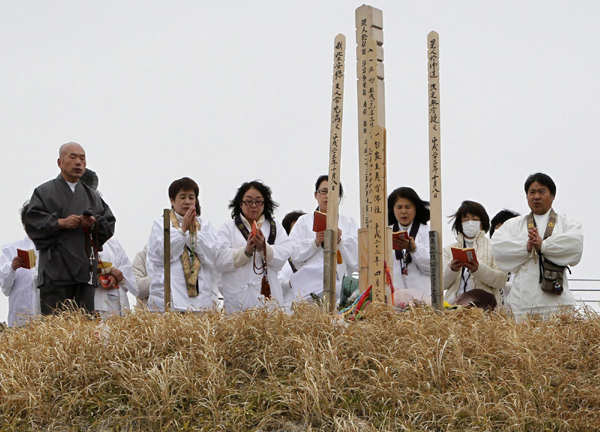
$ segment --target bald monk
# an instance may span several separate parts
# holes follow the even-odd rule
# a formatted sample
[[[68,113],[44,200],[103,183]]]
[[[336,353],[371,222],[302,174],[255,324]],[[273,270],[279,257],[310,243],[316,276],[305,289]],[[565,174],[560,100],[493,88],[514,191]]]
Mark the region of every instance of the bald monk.
[[[68,300],[72,300],[77,306],[91,313],[94,309],[94,301],[97,273],[97,251],[102,250],[102,246],[113,234],[115,226],[115,218],[107,204],[91,189],[79,181],[86,168],[86,154],[82,146],[77,143],[71,142],[61,146],[59,151],[58,166],[61,171],[57,177],[41,185],[34,190],[25,218],[26,232],[33,241],[39,252],[38,287],[40,291],[41,311],[43,315],[53,314],[63,308]]]

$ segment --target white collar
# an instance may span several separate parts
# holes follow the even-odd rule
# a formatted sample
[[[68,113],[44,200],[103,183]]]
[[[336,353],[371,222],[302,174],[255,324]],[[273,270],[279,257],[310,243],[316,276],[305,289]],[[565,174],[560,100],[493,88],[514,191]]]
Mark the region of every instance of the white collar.
[[[65,180],[65,181],[69,186],[73,193],[74,193],[76,187],[78,183],[79,182],[72,183]]]
[[[243,214],[240,214],[240,217],[242,221],[248,230],[251,231],[252,227],[252,224],[245,218]],[[263,223],[265,219],[264,214],[262,214],[257,222],[257,225]]]

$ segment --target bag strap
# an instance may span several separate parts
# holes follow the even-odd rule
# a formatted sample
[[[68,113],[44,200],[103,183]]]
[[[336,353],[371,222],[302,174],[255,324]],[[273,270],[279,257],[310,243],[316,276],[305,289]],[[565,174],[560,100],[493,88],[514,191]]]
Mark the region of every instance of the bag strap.
[[[545,240],[551,236],[557,220],[557,215],[555,211],[551,209],[547,225],[545,231],[544,235],[543,240]],[[537,252],[539,259],[539,270],[540,274],[539,279],[539,283],[542,283],[543,279],[544,268],[543,261],[543,256],[541,250]],[[537,226],[535,219],[532,211],[527,217],[527,224],[528,230],[532,228]]]

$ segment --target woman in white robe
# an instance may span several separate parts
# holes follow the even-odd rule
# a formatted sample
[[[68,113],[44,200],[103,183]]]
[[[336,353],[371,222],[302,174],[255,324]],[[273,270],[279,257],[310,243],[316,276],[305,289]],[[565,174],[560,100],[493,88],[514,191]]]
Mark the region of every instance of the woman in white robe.
[[[2,254],[0,257],[0,286],[3,292],[9,299],[8,323],[9,327],[25,325],[36,316],[40,314],[40,299],[39,290],[37,287],[37,265],[30,270],[22,266],[26,263],[17,255],[17,249],[26,250],[34,250],[37,258],[38,253],[32,240],[28,236],[25,239],[2,246]]]
[[[315,215],[314,211],[300,217],[291,231],[290,237],[294,242],[294,249],[291,259],[298,271],[290,277],[290,283],[295,296],[309,301],[315,296],[323,298],[324,236],[324,231],[317,232],[313,231]],[[342,263],[337,263],[336,280],[336,301],[340,298],[343,276],[351,276],[353,272],[358,272],[358,227],[355,221],[350,217],[340,214],[338,221],[338,232],[337,243]],[[316,180],[314,196],[318,204],[317,212],[327,213],[328,175],[322,175]],[[340,200],[343,196],[343,189],[340,183]]]
[[[264,305],[267,299],[275,300],[281,307],[285,305],[282,289],[278,275],[292,252],[292,244],[281,224],[273,220],[273,213],[277,205],[271,198],[271,188],[258,181],[243,183],[228,207],[232,210],[232,219],[221,226],[218,232],[220,247],[215,263],[217,271],[221,273],[221,288],[226,312],[230,313]],[[255,222],[257,226],[256,233],[252,233]]]
[[[488,306],[492,308],[502,305],[500,290],[504,287],[508,275],[499,268],[492,252],[491,243],[485,235],[490,227],[489,217],[485,209],[481,204],[471,201],[464,201],[454,215],[453,229],[456,234],[457,242],[445,247],[443,251],[444,261],[444,278],[445,300],[452,304],[463,304],[461,296],[468,298],[467,305],[475,296],[480,298],[475,303],[484,307]],[[466,263],[453,258],[451,248],[473,248],[478,262]]]
[[[215,307],[217,299],[213,289],[212,273],[218,248],[217,233],[210,223],[201,219],[198,199],[199,187],[192,179],[185,177],[173,182],[169,188],[169,197],[172,205],[170,236],[171,290],[171,310],[183,312],[189,311],[196,312],[203,309]],[[164,224],[162,216],[154,221],[148,244],[148,260],[151,264],[147,270],[151,280],[148,302],[148,310],[164,312]]]
[[[99,278],[98,285],[95,290],[94,308],[103,318],[113,315],[123,315],[130,307],[127,295],[128,292],[134,296],[138,295],[136,280],[133,272],[131,263],[121,244],[112,236],[103,246],[103,250],[99,252],[99,257],[102,262],[109,262],[113,265],[107,278],[109,285],[104,286]]]
[[[428,224],[430,217],[429,202],[421,200],[417,193],[410,187],[400,187],[392,192],[388,198],[388,222],[394,232],[405,231],[408,235],[408,239],[402,237],[394,239],[393,285],[397,292],[394,297],[396,302],[412,299],[431,303],[429,228]]]

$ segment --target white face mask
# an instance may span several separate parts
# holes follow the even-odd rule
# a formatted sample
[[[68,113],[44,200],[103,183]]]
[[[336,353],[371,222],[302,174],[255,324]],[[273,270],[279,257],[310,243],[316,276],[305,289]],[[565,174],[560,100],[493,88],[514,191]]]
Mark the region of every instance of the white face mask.
[[[462,229],[465,236],[469,238],[473,238],[477,235],[481,228],[481,222],[479,221],[469,220],[471,221],[462,222]]]

